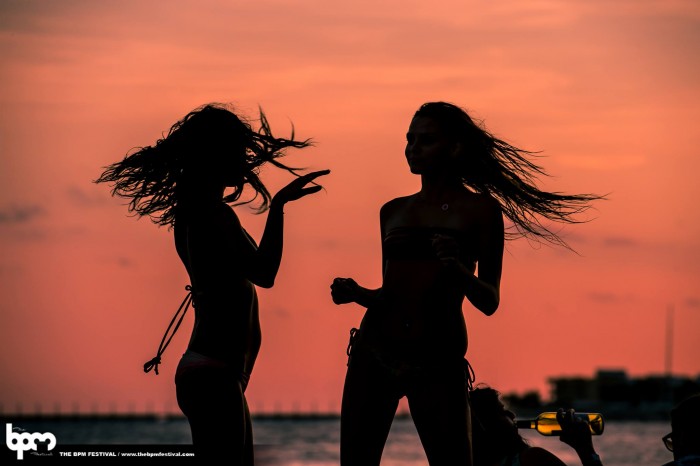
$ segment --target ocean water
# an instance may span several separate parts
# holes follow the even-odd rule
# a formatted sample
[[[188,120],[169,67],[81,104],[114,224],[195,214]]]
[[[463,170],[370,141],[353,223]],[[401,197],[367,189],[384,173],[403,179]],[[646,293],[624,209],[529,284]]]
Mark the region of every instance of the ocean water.
[[[330,466],[339,464],[339,419],[284,419],[258,418],[253,421],[255,444],[265,465],[296,466]],[[191,440],[188,423],[183,418],[157,420],[143,419],[84,419],[13,421],[13,427],[19,427],[29,432],[50,432],[55,435],[59,444],[92,445],[116,445],[189,444]],[[606,466],[659,466],[672,459],[672,455],[662,444],[661,437],[670,431],[669,424],[662,422],[607,421],[603,435],[594,437],[594,445]],[[382,461],[382,466],[429,466],[411,418],[397,418],[394,422],[386,445]],[[544,447],[558,456],[569,465],[581,465],[574,451],[555,437],[544,437],[532,431],[524,431],[524,435],[532,445]]]

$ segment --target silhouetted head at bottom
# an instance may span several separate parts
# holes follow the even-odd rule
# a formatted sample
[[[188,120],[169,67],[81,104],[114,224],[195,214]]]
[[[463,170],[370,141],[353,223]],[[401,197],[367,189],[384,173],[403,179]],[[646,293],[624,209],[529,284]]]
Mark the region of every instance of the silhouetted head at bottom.
[[[472,420],[472,442],[475,465],[485,465],[500,461],[505,457],[515,455],[530,447],[528,443],[522,438],[518,432],[514,413],[508,409],[501,400],[500,392],[486,385],[480,385],[470,392],[470,401]]]
[[[700,464],[700,393],[691,396],[678,403],[671,411],[671,423],[672,431],[666,438],[665,443],[670,444],[675,460],[679,460],[692,455],[698,462],[692,464]]]

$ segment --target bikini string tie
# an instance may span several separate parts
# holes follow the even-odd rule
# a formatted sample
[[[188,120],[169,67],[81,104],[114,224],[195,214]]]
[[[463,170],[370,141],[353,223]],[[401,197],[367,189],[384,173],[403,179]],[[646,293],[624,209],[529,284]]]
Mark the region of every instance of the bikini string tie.
[[[355,328],[351,328],[349,342],[346,351],[347,356],[351,355],[352,348],[356,340],[356,335],[359,329]]]
[[[144,372],[147,373],[154,369],[156,375],[159,375],[158,366],[161,362],[161,357],[167,347],[180,326],[185,315],[191,304],[193,306],[192,286],[188,285],[185,288],[188,292],[169,324],[159,346],[156,356],[144,364]],[[178,317],[177,323],[173,328],[173,325]],[[171,327],[172,329],[172,333],[170,333]],[[170,336],[168,337],[169,332]]]
[[[465,358],[464,357],[465,377],[469,393],[473,390],[473,384],[475,380],[475,372],[469,361]]]

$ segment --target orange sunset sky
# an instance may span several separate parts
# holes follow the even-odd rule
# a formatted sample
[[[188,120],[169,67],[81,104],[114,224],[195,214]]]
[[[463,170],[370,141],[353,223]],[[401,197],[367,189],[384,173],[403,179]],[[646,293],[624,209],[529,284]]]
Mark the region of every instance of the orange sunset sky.
[[[673,373],[695,377],[700,373],[700,220],[697,209],[700,135],[700,4],[694,0],[621,0],[613,2],[582,0],[497,1],[458,0],[256,1],[71,1],[4,0],[0,5],[0,346],[0,411],[109,410],[177,410],[173,375],[193,323],[190,314],[164,356],[159,375],[144,374],[142,364],[154,355],[163,332],[184,295],[187,276],[175,254],[170,231],[128,216],[124,201],[110,197],[108,186],[92,184],[104,166],[120,159],[133,147],[151,144],[188,111],[208,101],[232,102],[242,114],[255,118],[261,104],[277,134],[288,136],[293,122],[298,137],[315,139],[313,148],[289,152],[287,162],[313,169],[331,168],[322,192],[286,207],[285,255],[274,289],[259,289],[263,345],[247,394],[252,411],[339,409],[350,327],[359,325],[364,310],[357,305],[334,306],[328,288],[334,276],[350,276],[369,288],[381,285],[378,210],[387,199],[416,192],[420,180],[408,171],[403,154],[405,133],[413,113],[425,101],[446,100],[464,107],[499,137],[544,155],[540,162],[553,177],[541,181],[548,190],[610,194],[584,217],[592,222],[565,228],[561,233],[579,253],[518,241],[506,244],[501,308],[489,318],[464,303],[470,341],[468,355],[478,379],[505,392],[538,390],[548,398],[548,376],[593,376],[597,368],[625,368],[631,376],[663,373],[667,313],[674,309]],[[243,225],[259,240],[266,217],[237,206]],[[291,178],[270,166],[261,174],[273,193]]]

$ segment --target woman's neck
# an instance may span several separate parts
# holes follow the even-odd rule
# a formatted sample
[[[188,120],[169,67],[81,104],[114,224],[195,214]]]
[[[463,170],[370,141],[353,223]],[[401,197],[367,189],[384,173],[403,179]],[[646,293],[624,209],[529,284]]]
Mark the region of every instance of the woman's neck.
[[[188,181],[183,181],[180,185],[180,189],[178,193],[178,203],[190,206],[211,206],[221,203],[223,199],[225,190],[225,186],[216,186],[209,183],[198,183],[194,180]]]
[[[466,189],[462,183],[461,179],[452,175],[443,174],[445,175],[437,176],[421,175],[421,189],[419,193],[420,197],[426,200],[440,201],[454,196],[461,193]]]

